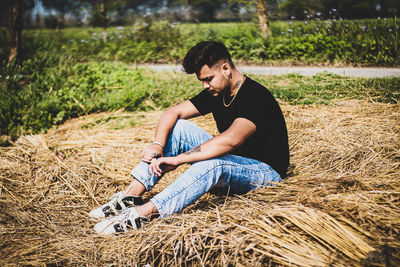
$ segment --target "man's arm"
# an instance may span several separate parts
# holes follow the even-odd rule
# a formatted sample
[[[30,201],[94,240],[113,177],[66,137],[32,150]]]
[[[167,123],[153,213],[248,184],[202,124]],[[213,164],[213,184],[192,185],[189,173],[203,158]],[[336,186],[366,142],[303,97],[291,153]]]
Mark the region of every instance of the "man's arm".
[[[214,158],[229,153],[238,147],[256,131],[256,125],[248,119],[242,118],[237,118],[227,130],[199,146],[175,157],[167,157],[159,158],[150,165],[150,172],[153,174],[160,175],[162,174],[161,165],[164,165],[164,172],[171,170],[182,164],[195,162]]]
[[[163,155],[163,149],[158,143],[164,147],[167,139],[175,124],[178,119],[187,119],[195,117],[201,115],[197,109],[191,102],[187,100],[181,103],[166,110],[162,115],[158,122],[155,133],[154,142],[158,144],[152,144],[145,148],[141,156],[142,161],[150,163],[154,157],[159,157]]]

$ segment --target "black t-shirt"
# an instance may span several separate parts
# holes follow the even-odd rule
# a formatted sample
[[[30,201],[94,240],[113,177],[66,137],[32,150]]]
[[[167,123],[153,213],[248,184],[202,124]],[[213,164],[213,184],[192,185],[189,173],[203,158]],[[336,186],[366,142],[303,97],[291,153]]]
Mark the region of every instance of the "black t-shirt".
[[[239,147],[230,153],[231,154],[252,158],[266,163],[281,175],[282,178],[286,176],[287,169],[289,165],[289,154],[288,137],[286,125],[283,115],[278,103],[269,91],[262,85],[246,76],[245,81],[238,92],[235,98],[229,107],[225,107],[223,103],[222,94],[215,97],[204,90],[190,100],[200,113],[204,115],[212,112],[219,131],[221,133],[228,129],[236,118],[244,118],[253,122],[256,126],[256,132],[251,136]],[[230,103],[230,100],[225,102]]]

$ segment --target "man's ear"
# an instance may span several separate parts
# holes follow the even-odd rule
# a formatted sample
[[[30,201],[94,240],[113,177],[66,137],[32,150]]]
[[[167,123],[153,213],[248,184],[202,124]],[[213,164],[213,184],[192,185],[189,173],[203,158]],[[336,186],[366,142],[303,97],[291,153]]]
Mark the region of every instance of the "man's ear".
[[[230,66],[227,62],[226,62],[221,65],[221,69],[220,69],[222,74],[227,78],[230,79],[232,78],[232,70]]]

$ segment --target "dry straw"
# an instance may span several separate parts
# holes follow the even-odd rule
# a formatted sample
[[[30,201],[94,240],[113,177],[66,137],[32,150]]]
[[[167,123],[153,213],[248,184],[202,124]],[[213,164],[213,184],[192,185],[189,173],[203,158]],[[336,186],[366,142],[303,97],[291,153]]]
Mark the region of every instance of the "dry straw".
[[[291,151],[292,172],[290,177],[274,187],[267,187],[243,196],[226,197],[207,194],[181,213],[165,219],[155,219],[140,230],[114,236],[98,236],[92,230],[93,222],[88,220],[87,213],[114,193],[124,188],[130,181],[129,172],[139,161],[138,154],[152,140],[155,124],[161,113],[133,114],[120,112],[92,115],[70,121],[45,135],[22,136],[13,147],[0,148],[0,216],[1,250],[0,265],[42,265],[47,264],[97,266],[119,265],[124,266],[176,266],[185,265],[208,266],[263,266],[274,265],[297,266],[395,266],[400,264],[400,115],[400,106],[357,101],[344,101],[332,106],[293,106],[282,103],[288,126]],[[184,166],[163,178],[153,191],[145,194],[148,199],[166,186],[188,166]],[[210,116],[194,121],[215,135],[217,130]]]

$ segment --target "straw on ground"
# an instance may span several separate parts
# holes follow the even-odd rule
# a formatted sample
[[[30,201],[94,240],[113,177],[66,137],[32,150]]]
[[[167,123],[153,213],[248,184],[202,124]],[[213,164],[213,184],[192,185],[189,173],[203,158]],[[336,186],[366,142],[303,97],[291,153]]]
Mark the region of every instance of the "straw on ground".
[[[163,219],[154,220],[137,231],[115,236],[97,236],[92,229],[93,224],[87,217],[88,211],[128,184],[130,180],[129,171],[138,163],[140,152],[152,139],[154,128],[160,112],[137,114],[120,112],[96,114],[72,120],[45,135],[23,136],[11,147],[0,148],[0,229],[1,265],[36,265],[49,264],[102,266],[106,265],[153,266],[189,265],[212,266],[258,266],[272,264],[296,266],[359,266],[363,264],[377,266],[400,264],[400,133],[400,109],[398,105],[370,103],[363,101],[348,100],[329,106],[295,106],[281,103],[288,125],[292,162],[291,175],[280,184],[244,195],[230,197],[207,194],[179,214]],[[168,184],[188,166],[184,166],[165,176],[152,192],[146,193],[144,197],[149,198]],[[212,118],[208,116],[194,121],[213,134],[217,133]]]

